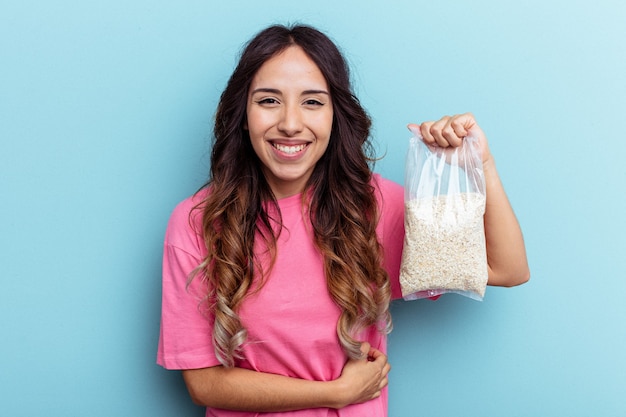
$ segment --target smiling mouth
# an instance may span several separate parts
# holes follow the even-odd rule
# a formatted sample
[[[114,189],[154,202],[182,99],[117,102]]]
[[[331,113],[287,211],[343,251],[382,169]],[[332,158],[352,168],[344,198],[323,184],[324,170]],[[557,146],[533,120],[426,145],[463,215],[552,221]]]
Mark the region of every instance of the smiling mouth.
[[[273,147],[281,152],[291,155],[299,152],[305,149],[308,145],[309,144],[291,145],[285,145],[273,143],[272,145]]]

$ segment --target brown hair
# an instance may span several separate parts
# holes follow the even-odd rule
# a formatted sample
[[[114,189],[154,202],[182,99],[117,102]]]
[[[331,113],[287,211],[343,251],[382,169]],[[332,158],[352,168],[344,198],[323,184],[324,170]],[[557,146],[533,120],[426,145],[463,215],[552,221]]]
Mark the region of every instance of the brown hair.
[[[329,294],[342,311],[337,327],[338,336],[345,351],[351,357],[361,357],[360,342],[354,338],[358,331],[373,325],[386,332],[392,328],[388,309],[390,294],[388,275],[382,267],[382,251],[375,232],[378,218],[375,190],[371,184],[373,151],[369,138],[371,120],[352,92],[348,65],[335,44],[325,35],[316,29],[301,25],[290,27],[276,25],[259,32],[247,45],[221,96],[216,114],[209,183],[210,191],[198,208],[202,210],[204,240],[209,253],[198,270],[207,282],[209,310],[214,321],[213,340],[216,355],[225,366],[233,366],[247,335],[237,313],[238,308],[251,289],[254,278],[262,281],[267,271],[263,271],[253,249],[255,239],[263,239],[272,260],[276,257],[276,237],[270,223],[281,221],[280,216],[272,218],[266,209],[268,204],[277,208],[276,200],[261,171],[261,164],[252,147],[245,125],[248,90],[253,77],[264,62],[291,46],[298,45],[317,65],[327,80],[333,105],[333,126],[328,148],[316,165],[307,185],[309,198],[304,200],[308,205],[316,245],[323,256]],[[255,272],[260,272],[262,276],[254,277]]]

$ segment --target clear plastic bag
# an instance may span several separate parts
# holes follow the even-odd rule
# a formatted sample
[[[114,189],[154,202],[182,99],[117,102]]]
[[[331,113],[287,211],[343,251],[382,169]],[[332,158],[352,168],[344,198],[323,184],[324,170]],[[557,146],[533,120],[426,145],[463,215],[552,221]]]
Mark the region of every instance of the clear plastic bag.
[[[400,282],[404,299],[434,298],[445,293],[457,293],[476,300],[483,300],[487,282],[487,266],[484,227],[484,217],[486,194],[480,147],[477,139],[470,136],[464,139],[462,146],[455,148],[442,148],[425,144],[418,132],[413,132],[406,161],[405,184],[405,236],[400,275]]]

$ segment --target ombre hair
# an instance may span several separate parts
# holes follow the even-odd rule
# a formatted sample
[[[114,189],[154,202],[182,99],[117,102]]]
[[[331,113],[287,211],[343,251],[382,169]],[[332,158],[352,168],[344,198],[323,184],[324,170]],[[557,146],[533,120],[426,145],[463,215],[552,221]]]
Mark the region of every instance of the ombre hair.
[[[261,170],[261,163],[254,151],[245,125],[248,94],[253,77],[265,62],[291,46],[298,46],[316,63],[327,81],[333,106],[332,132],[327,150],[316,165],[307,185],[303,203],[309,215],[316,245],[322,255],[329,293],[342,312],[336,329],[341,344],[348,357],[361,358],[360,341],[356,339],[358,332],[373,325],[386,334],[391,330],[391,319],[389,314],[390,286],[388,276],[382,265],[382,250],[376,234],[378,219],[377,201],[372,181],[373,148],[369,138],[371,120],[351,90],[349,66],[335,44],[325,35],[312,27],[299,25],[289,27],[276,24],[260,32],[247,44],[221,96],[215,119],[207,197],[195,208],[202,211],[202,230],[208,254],[196,271],[206,283],[208,308],[213,325],[212,337],[216,355],[224,366],[234,366],[248,335],[238,316],[238,310],[246,296],[254,290],[262,289],[262,284],[269,271],[264,269],[254,250],[255,239],[260,239],[265,243],[270,260],[269,269],[277,255],[275,224],[281,224],[280,212],[274,195]]]

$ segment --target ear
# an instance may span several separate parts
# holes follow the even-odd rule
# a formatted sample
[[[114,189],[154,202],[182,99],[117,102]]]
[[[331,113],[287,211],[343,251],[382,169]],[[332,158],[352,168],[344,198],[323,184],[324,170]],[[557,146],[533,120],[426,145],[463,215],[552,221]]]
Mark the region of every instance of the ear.
[[[247,118],[246,118],[243,123],[243,129],[247,131],[248,129],[249,131],[248,127]]]

